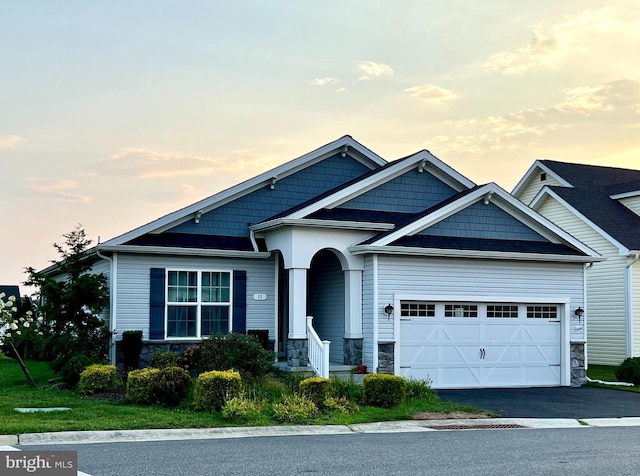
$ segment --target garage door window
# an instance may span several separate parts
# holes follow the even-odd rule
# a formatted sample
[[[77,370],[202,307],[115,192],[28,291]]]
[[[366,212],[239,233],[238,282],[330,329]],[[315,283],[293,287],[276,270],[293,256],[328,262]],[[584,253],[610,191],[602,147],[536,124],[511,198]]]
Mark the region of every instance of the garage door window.
[[[478,317],[478,305],[462,304],[445,304],[445,317],[455,317],[474,318]]]
[[[514,305],[487,305],[486,318],[518,318],[518,306]]]
[[[527,306],[527,318],[548,319],[558,319],[558,310],[557,306],[547,306],[541,305],[539,306]]]
[[[435,317],[435,304],[422,302],[401,302],[401,317]]]

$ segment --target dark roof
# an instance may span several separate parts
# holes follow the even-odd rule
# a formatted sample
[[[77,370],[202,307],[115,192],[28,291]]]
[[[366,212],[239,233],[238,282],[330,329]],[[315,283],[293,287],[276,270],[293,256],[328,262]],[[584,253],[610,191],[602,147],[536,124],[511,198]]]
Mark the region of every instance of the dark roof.
[[[249,237],[241,237],[178,233],[167,233],[157,234],[147,234],[126,243],[131,245],[190,248],[229,250],[248,251],[254,251]],[[261,252],[266,249],[263,240],[257,240]]]
[[[640,170],[634,170],[618,168],[567,163],[545,160],[541,160],[543,164],[574,187],[551,186],[550,188],[575,209],[627,248],[633,250],[640,250],[640,217],[628,208],[616,200],[609,198],[614,194],[637,190],[640,183]]]
[[[553,254],[562,255],[583,256],[581,252],[563,244],[559,244],[548,242],[516,240],[485,239],[441,236],[413,235],[415,236],[405,236],[389,244],[389,246],[397,246],[436,249],[482,251],[513,252],[540,254]]]
[[[0,294],[4,292],[5,296],[4,300],[6,301],[8,297],[13,295],[14,296],[19,300],[21,299],[20,293],[18,285],[0,285]]]

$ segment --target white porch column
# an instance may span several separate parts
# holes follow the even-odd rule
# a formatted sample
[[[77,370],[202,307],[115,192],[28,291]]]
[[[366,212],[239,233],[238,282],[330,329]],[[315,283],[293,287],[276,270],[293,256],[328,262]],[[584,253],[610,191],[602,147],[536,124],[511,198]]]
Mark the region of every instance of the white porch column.
[[[306,315],[307,293],[307,269],[301,268],[293,268],[288,269],[289,277],[289,330],[288,339],[306,339]]]
[[[362,328],[362,270],[348,270],[344,271],[345,291],[345,338],[350,339],[359,339],[363,337]]]

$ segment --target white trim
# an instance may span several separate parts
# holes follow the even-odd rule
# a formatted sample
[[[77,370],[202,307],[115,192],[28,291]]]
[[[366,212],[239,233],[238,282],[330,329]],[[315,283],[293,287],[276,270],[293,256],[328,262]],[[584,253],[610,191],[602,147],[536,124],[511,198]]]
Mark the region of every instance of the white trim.
[[[378,256],[374,254],[372,257],[372,271],[373,275],[372,279],[373,293],[373,310],[372,308],[373,325],[372,348],[373,372],[378,374],[379,363],[378,361],[379,357],[378,344],[379,334],[378,311],[379,302],[378,277]]]
[[[542,172],[546,173],[551,176],[556,180],[563,186],[573,188],[573,185],[552,170],[542,162],[542,158],[534,162],[527,171],[519,182],[515,186],[511,193],[512,195],[517,196],[520,191],[527,185],[534,176],[535,170],[539,168]]]
[[[588,358],[587,345],[588,308],[587,304],[588,302],[587,273],[592,266],[586,262],[583,266],[583,307],[584,311],[583,318],[583,330],[584,350],[584,362],[585,372],[588,368]]]
[[[269,185],[274,176],[281,178],[296,172],[308,166],[342,150],[347,147],[349,151],[355,151],[350,156],[372,169],[387,164],[386,160],[376,154],[349,136],[344,136],[338,139],[310,152],[255,177],[195,203],[157,219],[133,230],[104,242],[109,246],[120,245],[145,234],[165,230],[190,219],[198,212],[204,213],[232,200],[244,195],[256,187]]]
[[[277,363],[278,359],[279,333],[279,304],[280,306],[279,297],[280,293],[279,284],[279,265],[280,257],[279,253],[276,253],[274,259],[274,301],[275,305],[274,310],[274,319],[275,323],[274,328],[274,348],[275,360]]]
[[[241,251],[233,250],[206,249],[198,248],[187,248],[173,247],[151,246],[123,245],[100,245],[99,249],[103,251],[146,254],[180,255],[214,257],[227,257],[248,258],[265,259],[270,257],[270,252]]]
[[[290,214],[287,218],[302,218],[323,208],[331,209],[356,197],[392,179],[401,175],[414,168],[424,162],[428,163],[424,169],[432,173],[459,192],[465,189],[473,188],[475,184],[442,162],[427,151],[423,150],[413,155],[390,164],[386,169],[361,180],[305,207]]]
[[[619,250],[620,257],[630,254],[630,250],[625,246],[610,235],[604,230],[590,220],[566,201],[557,194],[556,192],[545,186],[538,193],[531,202],[530,207],[537,210],[536,207],[540,204],[541,207],[544,196],[552,197],[578,218],[608,241]]]
[[[640,258],[640,254],[636,253],[634,257],[634,255],[629,256],[625,271],[625,295],[626,307],[625,311],[627,339],[627,357],[634,357],[634,303],[633,280],[633,266]]]
[[[268,231],[285,226],[292,226],[318,228],[323,228],[374,231],[387,231],[393,229],[396,225],[389,223],[359,222],[353,221],[326,220],[318,219],[310,219],[302,218],[298,219],[286,218],[278,218],[273,220],[250,226],[249,229],[254,232],[263,232]]]
[[[611,195],[608,197],[614,200],[619,200],[633,197],[640,196],[640,190],[634,190],[636,191],[632,191],[613,195]]]

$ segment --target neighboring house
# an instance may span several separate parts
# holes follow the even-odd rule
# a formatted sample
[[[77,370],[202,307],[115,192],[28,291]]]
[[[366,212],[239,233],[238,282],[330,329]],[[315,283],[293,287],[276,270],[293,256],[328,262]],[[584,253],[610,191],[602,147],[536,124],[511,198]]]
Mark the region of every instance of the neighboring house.
[[[15,296],[18,303],[19,302],[21,301],[20,291],[19,290],[19,286],[17,285],[0,285],[0,294],[4,293],[5,295],[4,297],[5,303],[10,296]]]
[[[514,189],[513,194],[524,202],[607,259],[593,265],[586,275],[587,283],[588,345],[587,354],[589,363],[612,365],[618,365],[625,357],[640,356],[640,230],[640,170],[634,170],[560,162],[548,160],[539,160],[534,163]]]
[[[96,246],[96,269],[109,277],[111,301],[108,324],[119,331],[141,329],[147,351],[162,348],[177,350],[216,332],[267,330],[281,360],[291,367],[311,365],[324,375],[321,345],[315,345],[314,334],[330,342],[327,358],[332,365],[365,365],[369,372],[383,372],[431,380],[434,388],[579,385],[584,378],[584,323],[574,312],[584,307],[585,267],[599,259],[598,254],[494,184],[476,185],[425,150],[389,163],[347,135],[277,168]]]

